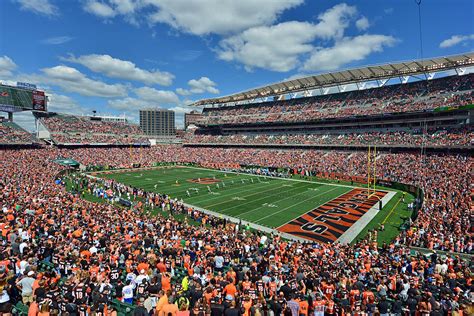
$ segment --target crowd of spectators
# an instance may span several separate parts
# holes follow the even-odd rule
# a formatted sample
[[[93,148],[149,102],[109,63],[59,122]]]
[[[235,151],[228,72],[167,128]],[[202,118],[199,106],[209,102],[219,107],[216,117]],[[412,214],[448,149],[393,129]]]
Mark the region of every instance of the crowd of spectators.
[[[29,133],[14,123],[6,121],[0,120],[0,144],[6,145],[21,144],[31,144],[33,141],[33,136]]]
[[[424,133],[420,130],[409,131],[403,130],[397,131],[351,132],[343,133],[340,131],[329,133],[310,134],[306,133],[294,134],[242,134],[220,135],[202,134],[186,133],[183,142],[189,144],[241,144],[290,145],[315,145],[358,146],[375,145],[398,146],[414,146],[418,147],[425,146],[441,147],[458,146],[472,146],[474,143],[474,131],[468,128],[452,130],[447,129],[435,130]]]
[[[99,120],[94,120],[87,116],[55,115],[49,117],[41,118],[41,122],[49,131],[54,142],[58,144],[107,144],[116,145],[139,144],[149,144],[148,140],[144,135],[139,126],[122,122]]]
[[[203,111],[203,117],[200,124],[206,125],[254,123],[283,122],[303,122],[324,119],[374,115],[405,112],[425,111],[443,107],[457,107],[473,104],[474,73],[462,76],[454,76],[437,79],[430,81],[420,81],[406,84],[402,84],[342,93],[325,95],[307,98],[268,102],[260,104],[217,108],[208,108]]]
[[[402,153],[380,153],[377,159],[377,174],[379,178],[418,186],[424,191],[425,197],[424,205],[417,220],[403,238],[406,244],[434,249],[461,252],[469,252],[473,251],[472,240],[466,234],[471,228],[470,210],[472,209],[471,192],[472,173],[474,158],[468,155],[425,155]],[[183,147],[176,145],[166,145],[149,148],[121,149],[94,149],[58,150],[57,155],[74,159],[88,165],[105,165],[119,168],[130,167],[131,157],[134,163],[139,163],[143,166],[148,166],[155,162],[168,162],[205,164],[212,163],[250,165],[304,169],[318,173],[335,173],[358,176],[367,176],[367,160],[366,153],[359,152],[353,153],[348,152],[309,150],[287,150]]]
[[[75,134],[65,133],[52,133],[51,136],[53,140],[56,144],[78,144],[82,145],[95,144],[120,145],[136,144],[149,145],[149,140],[145,137],[138,135],[127,135],[105,134],[76,133]]]
[[[98,148],[60,149],[50,148],[0,151],[1,160],[0,197],[2,239],[0,265],[0,312],[8,316],[12,305],[20,301],[28,306],[30,315],[117,315],[111,301],[116,298],[136,306],[134,315],[293,315],[370,315],[376,312],[381,314],[472,315],[472,276],[468,263],[453,255],[445,258],[435,253],[427,257],[410,255],[409,245],[459,252],[472,253],[474,248],[471,238],[472,178],[473,157],[459,155],[381,154],[377,160],[379,177],[420,186],[425,194],[424,204],[414,224],[391,243],[377,246],[372,240],[362,241],[355,245],[304,244],[282,240],[277,236],[264,235],[186,207],[173,197],[147,192],[111,181],[99,182],[72,177],[76,193],[68,192],[60,181],[55,181],[55,175],[64,168],[51,161],[58,157],[72,158],[86,165],[108,165],[115,168],[130,167],[131,162],[149,166],[156,161],[205,163],[212,162],[234,162],[242,164],[308,169],[317,172],[338,172],[356,175],[366,175],[366,158],[364,153],[331,152],[308,150],[282,150],[191,148],[172,145],[138,149]],[[96,192],[99,188],[130,196],[137,204],[128,210],[107,203],[91,203],[82,198],[83,194]],[[159,211],[157,216],[150,216],[145,205],[184,214],[201,225],[196,226],[187,221],[179,221]],[[40,262],[51,262],[55,269],[47,271],[39,269]]]
[[[467,262],[454,255],[443,258],[435,252],[428,257],[411,255],[408,246],[415,245],[435,249],[473,253],[473,244],[470,236],[472,203],[471,172],[474,160],[470,156],[454,155],[381,154],[377,160],[379,177],[421,186],[425,193],[424,206],[411,228],[393,241],[378,248],[372,240],[365,240],[354,245],[304,244],[286,241],[276,236],[267,236],[188,208],[172,197],[144,191],[110,181],[98,182],[72,177],[75,193],[68,192],[61,181],[54,181],[57,174],[64,168],[51,161],[58,157],[72,158],[86,165],[108,165],[112,167],[129,167],[132,162],[148,166],[157,161],[206,163],[223,162],[308,169],[318,171],[364,175],[366,156],[362,153],[326,152],[321,151],[202,148],[187,148],[171,145],[140,149],[96,148],[60,149],[50,148],[0,151],[2,175],[0,179],[0,198],[2,239],[0,265],[0,312],[8,316],[12,305],[21,301],[29,307],[29,315],[117,315],[111,302],[115,298],[136,305],[133,315],[223,315],[227,316],[290,315],[370,315],[374,314],[469,315],[473,313],[472,273]],[[130,195],[136,203],[130,210],[106,203],[92,203],[83,199],[82,194],[95,192],[99,188]],[[183,213],[198,222],[198,226],[163,215],[149,216],[144,205],[155,205],[174,213]],[[39,269],[40,262],[51,262],[55,268],[46,272]]]

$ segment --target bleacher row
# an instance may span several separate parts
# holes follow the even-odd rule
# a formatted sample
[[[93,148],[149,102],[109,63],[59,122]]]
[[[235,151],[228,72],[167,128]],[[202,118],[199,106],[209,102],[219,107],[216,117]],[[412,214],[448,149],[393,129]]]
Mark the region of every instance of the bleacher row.
[[[100,144],[117,145],[140,144],[149,144],[148,140],[138,126],[121,122],[92,120],[90,117],[84,116],[65,115],[61,114],[42,118],[40,120],[41,124],[51,133],[51,138],[55,144]]]
[[[0,123],[0,144],[8,144],[12,145],[21,144],[32,144],[33,140],[33,136],[31,134],[24,130],[16,124],[12,122],[2,120]]]
[[[354,146],[380,145],[385,146],[408,146],[418,147],[422,146],[443,147],[457,146],[464,147],[468,147],[474,145],[474,131],[470,128],[466,128],[451,130],[447,129],[431,130],[424,134],[422,130],[369,131],[359,132],[353,132],[333,131],[332,134],[327,133],[311,134],[304,133],[296,134],[266,134],[248,133],[229,135],[214,135],[186,133],[184,141],[185,144],[231,144],[260,145],[311,145]]]
[[[198,124],[202,126],[229,124],[236,124],[288,122],[306,122],[327,119],[377,115],[408,112],[429,111],[443,107],[458,107],[472,104],[474,99],[473,89],[474,83],[474,73],[462,76],[450,76],[430,81],[418,81],[413,83],[393,85],[377,88],[304,98],[269,102],[258,104],[216,108],[205,108],[203,112],[204,116]]]

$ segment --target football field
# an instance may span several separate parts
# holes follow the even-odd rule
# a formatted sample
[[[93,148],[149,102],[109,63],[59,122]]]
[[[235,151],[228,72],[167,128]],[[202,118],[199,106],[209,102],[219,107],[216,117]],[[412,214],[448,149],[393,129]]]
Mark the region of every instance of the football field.
[[[377,195],[369,198],[363,188],[327,183],[322,183],[297,179],[286,179],[234,173],[208,169],[182,166],[164,166],[150,169],[132,170],[121,170],[108,172],[94,173],[94,176],[111,179],[135,187],[150,191],[167,194],[172,198],[182,199],[186,203],[200,208],[274,229],[306,239],[324,242],[334,242],[340,237],[356,222],[385,196],[390,191],[377,191]]]

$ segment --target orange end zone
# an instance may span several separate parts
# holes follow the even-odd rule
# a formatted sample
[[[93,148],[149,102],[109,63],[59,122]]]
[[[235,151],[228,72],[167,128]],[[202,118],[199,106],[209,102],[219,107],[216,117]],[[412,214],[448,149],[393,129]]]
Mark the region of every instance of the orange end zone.
[[[387,193],[383,191],[377,191],[368,198],[367,190],[356,188],[344,194],[293,220],[292,221],[277,228],[278,231],[290,234],[305,239],[322,243],[334,242],[370,209],[380,201]]]

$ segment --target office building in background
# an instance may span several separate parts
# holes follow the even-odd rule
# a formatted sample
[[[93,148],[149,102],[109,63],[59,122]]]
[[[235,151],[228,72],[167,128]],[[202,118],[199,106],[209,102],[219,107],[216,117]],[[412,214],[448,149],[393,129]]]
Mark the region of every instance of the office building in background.
[[[140,127],[146,135],[153,136],[174,136],[176,132],[175,129],[175,115],[174,111],[163,109],[144,109],[140,111]]]

